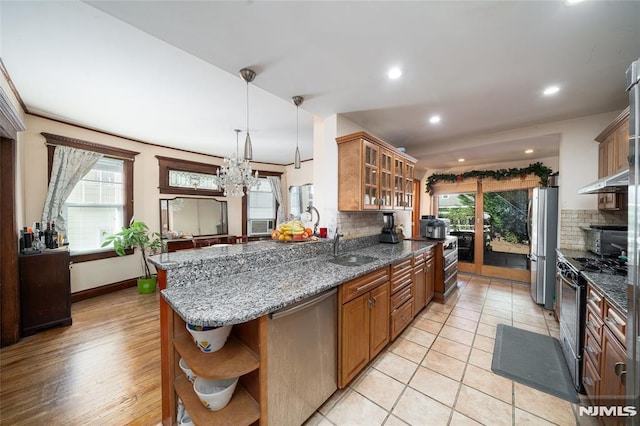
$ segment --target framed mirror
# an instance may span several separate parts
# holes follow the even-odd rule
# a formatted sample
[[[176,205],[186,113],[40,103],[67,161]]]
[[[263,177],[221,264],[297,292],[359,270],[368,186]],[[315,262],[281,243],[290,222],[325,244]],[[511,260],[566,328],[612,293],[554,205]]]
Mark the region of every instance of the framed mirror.
[[[218,200],[211,198],[199,198],[177,197],[172,199],[160,199],[160,215],[161,233],[163,239],[189,238],[201,236],[220,235],[224,235],[228,234],[228,221],[227,202]]]
[[[309,212],[307,213],[308,208],[313,206],[313,184],[305,184],[300,186],[293,186],[289,187],[289,209],[288,216],[295,219],[306,220],[311,220]]]

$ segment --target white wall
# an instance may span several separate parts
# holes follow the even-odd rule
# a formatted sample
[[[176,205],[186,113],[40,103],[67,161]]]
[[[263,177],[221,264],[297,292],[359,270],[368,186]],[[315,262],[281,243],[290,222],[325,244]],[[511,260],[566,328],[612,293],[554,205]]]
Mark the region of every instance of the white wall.
[[[337,136],[337,127],[338,116],[334,115],[324,118],[314,116],[313,174],[314,194],[314,204],[321,216],[320,227],[328,227],[328,236],[332,237],[337,223],[338,205],[338,198],[337,194],[338,182],[337,163],[338,165],[338,152],[335,140]]]
[[[134,215],[137,220],[145,221],[152,231],[160,230],[159,205],[159,198],[172,198],[172,194],[159,194],[159,171],[157,155],[211,164],[220,164],[222,159],[210,156],[189,153],[128,140],[34,116],[27,114],[25,123],[27,128],[22,137],[24,153],[23,161],[22,186],[19,190],[24,196],[24,210],[18,221],[27,224],[40,220],[48,186],[47,169],[47,151],[44,137],[39,133],[46,132],[140,152],[135,160],[134,171]],[[74,264],[71,273],[71,291],[75,292],[129,279],[135,278],[141,274],[140,258],[136,255]],[[242,203],[241,198],[228,197],[229,234],[242,235],[241,207]],[[254,169],[283,172],[285,167],[268,164],[252,163]]]

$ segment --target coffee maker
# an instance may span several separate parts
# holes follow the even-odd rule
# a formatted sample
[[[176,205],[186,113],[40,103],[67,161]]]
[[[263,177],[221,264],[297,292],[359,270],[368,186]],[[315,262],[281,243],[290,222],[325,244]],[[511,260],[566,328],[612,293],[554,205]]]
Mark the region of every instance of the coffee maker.
[[[379,241],[382,243],[387,243],[394,244],[399,243],[399,239],[397,234],[395,230],[395,221],[393,212],[389,212],[387,213],[383,213],[383,227],[380,236]]]

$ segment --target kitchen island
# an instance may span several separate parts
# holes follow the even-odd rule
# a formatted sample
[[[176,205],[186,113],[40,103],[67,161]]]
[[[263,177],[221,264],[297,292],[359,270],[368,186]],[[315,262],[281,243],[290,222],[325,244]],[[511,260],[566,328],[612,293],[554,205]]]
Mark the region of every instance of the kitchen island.
[[[162,295],[160,305],[161,333],[163,424],[175,424],[177,409],[176,392],[195,421],[225,424],[267,424],[267,404],[269,391],[267,387],[267,315],[295,303],[402,260],[411,258],[432,248],[434,243],[426,242],[404,241],[395,245],[378,244],[377,236],[344,241],[341,252],[374,257],[373,261],[365,265],[355,266],[342,266],[331,263],[331,242],[326,240],[297,243],[283,243],[267,241],[238,245],[203,248],[153,256],[151,260],[158,270],[159,285]],[[187,358],[196,373],[208,378],[241,377],[239,386],[228,406],[217,412],[208,412],[198,401],[178,366],[179,357]],[[196,346],[190,343],[184,323],[206,326],[234,325],[232,335],[223,349],[211,354],[198,353]]]

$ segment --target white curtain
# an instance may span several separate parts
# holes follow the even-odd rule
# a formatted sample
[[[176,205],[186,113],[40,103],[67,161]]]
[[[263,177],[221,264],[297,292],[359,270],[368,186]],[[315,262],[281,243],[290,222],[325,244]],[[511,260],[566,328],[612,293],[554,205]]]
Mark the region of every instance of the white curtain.
[[[54,221],[56,225],[57,232],[66,235],[66,225],[62,213],[62,207],[76,185],[92,168],[99,159],[103,157],[103,154],[91,151],[82,150],[65,146],[58,146],[55,148],[48,191],[42,215],[42,223]]]
[[[284,208],[283,196],[281,187],[280,182],[281,182],[280,177],[276,176],[266,176],[270,184],[272,192],[278,204],[276,215],[276,226],[282,223],[284,214]]]

